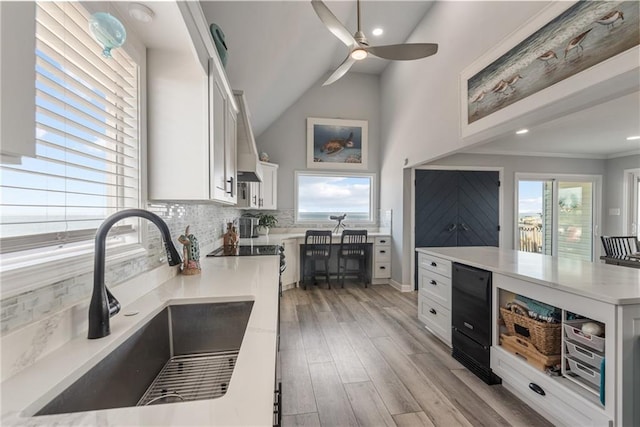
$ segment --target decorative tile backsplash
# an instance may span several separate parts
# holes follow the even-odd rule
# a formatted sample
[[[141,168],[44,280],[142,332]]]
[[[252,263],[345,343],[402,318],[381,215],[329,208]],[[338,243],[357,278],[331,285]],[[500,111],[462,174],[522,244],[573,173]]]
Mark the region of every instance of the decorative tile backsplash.
[[[89,296],[93,285],[93,271],[72,278],[55,282],[41,288],[23,293],[0,301],[0,334],[4,334],[44,318],[56,312],[71,306]],[[238,209],[210,204],[194,204],[179,202],[151,203],[146,208],[159,215],[168,225],[177,248],[182,248],[176,239],[185,232],[186,227],[190,225],[190,232],[197,236],[201,247],[211,246],[224,235],[226,222],[240,216],[242,212]],[[135,258],[107,266],[105,273],[105,283],[110,286],[117,285],[164,263],[166,256],[160,233],[154,224],[143,220],[143,224],[147,223],[146,240],[147,252]]]
[[[54,281],[50,285],[5,299],[0,300],[0,335],[16,330],[72,306],[82,300],[89,297],[93,284],[93,272],[89,271],[80,275],[61,281]],[[146,209],[157,214],[167,223],[177,248],[182,248],[176,239],[185,232],[186,227],[190,225],[190,232],[197,236],[201,247],[211,247],[226,232],[226,223],[240,216],[244,211],[231,207],[224,207],[217,205],[176,202],[150,203]],[[105,271],[105,283],[109,286],[115,286],[163,264],[166,258],[160,232],[153,223],[143,220],[147,225],[145,243],[148,251],[138,257],[114,264],[108,265]],[[278,219],[277,228],[284,231],[301,228],[294,220],[294,209],[282,209],[273,212]],[[391,211],[378,211],[378,220],[376,224],[363,227],[369,229],[390,228],[391,222]],[[333,228],[336,224],[308,224],[305,228]]]

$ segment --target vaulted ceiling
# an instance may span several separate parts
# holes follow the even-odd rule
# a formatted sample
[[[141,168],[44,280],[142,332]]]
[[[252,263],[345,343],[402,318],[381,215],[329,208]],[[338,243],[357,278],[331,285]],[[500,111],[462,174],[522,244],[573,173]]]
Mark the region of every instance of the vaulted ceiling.
[[[233,88],[244,90],[251,111],[254,134],[258,136],[301,96],[314,85],[320,85],[344,59],[348,52],[346,46],[330,33],[317,16],[308,0],[277,1],[273,0],[247,1],[206,1],[200,1],[207,21],[219,25],[223,30],[228,49],[227,75]],[[626,153],[640,153],[640,141],[627,141],[626,137],[640,134],[640,93],[634,92],[592,107],[532,127],[529,133],[522,137],[504,135],[483,146],[474,148],[474,152],[483,153],[569,155],[604,158]],[[433,2],[394,0],[382,1],[362,0],[361,5],[362,28],[372,45],[403,43],[428,12]],[[151,24],[140,24],[129,19],[127,24],[139,32],[147,47],[179,48],[185,41],[177,36],[175,6],[171,7],[165,2],[144,2],[157,13]],[[326,4],[347,29],[356,32],[356,0],[335,1],[325,0]],[[351,68],[353,72],[381,74],[392,61],[370,57]],[[371,35],[371,30],[376,27],[384,28],[384,34],[379,37]],[[126,16],[126,2],[118,3],[116,7]],[[423,42],[440,42],[437,40],[423,40]]]

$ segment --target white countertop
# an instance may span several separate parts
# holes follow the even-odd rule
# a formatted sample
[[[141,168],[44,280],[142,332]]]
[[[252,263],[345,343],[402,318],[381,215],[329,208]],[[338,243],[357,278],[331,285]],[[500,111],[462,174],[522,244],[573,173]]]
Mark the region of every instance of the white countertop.
[[[281,244],[283,240],[292,239],[304,239],[305,235],[304,230],[300,232],[272,233],[265,236],[260,236],[253,238],[244,238],[240,239],[240,244],[245,245],[258,245]],[[385,236],[390,236],[389,232],[374,231],[374,232],[368,231],[368,238],[371,238]],[[332,233],[332,242],[339,243],[340,241],[341,233]]]
[[[558,258],[545,255],[502,249],[494,247],[448,247],[444,248],[417,248],[416,251],[498,273],[508,276],[525,280],[578,295],[613,304],[619,305],[640,303],[640,269],[605,264]]]
[[[28,368],[2,383],[2,415],[0,421],[1,425],[46,425],[157,426],[162,425],[261,426],[272,425],[278,313],[278,288],[279,258],[275,255],[274,256],[202,258],[202,274],[193,276],[178,275],[132,303],[122,308],[121,313],[111,319],[111,336],[96,340],[89,340],[84,337],[76,338]],[[222,398],[142,407],[135,407],[36,417],[30,416],[96,364],[166,306],[175,303],[246,301],[254,300],[250,317],[227,393]],[[123,313],[138,311],[138,315],[127,317]]]

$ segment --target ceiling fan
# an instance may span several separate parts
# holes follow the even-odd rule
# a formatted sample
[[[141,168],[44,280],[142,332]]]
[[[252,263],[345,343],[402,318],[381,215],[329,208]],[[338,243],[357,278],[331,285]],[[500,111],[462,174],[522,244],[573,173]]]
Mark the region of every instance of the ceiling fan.
[[[320,0],[312,0],[311,3],[316,13],[320,19],[330,31],[348,47],[350,51],[348,56],[342,63],[324,83],[323,86],[329,85],[341,78],[353,66],[355,62],[364,59],[370,54],[380,58],[392,60],[414,60],[434,55],[438,49],[438,45],[433,43],[424,43],[402,44],[379,46],[369,46],[368,42],[364,34],[361,30],[360,19],[360,0],[357,0],[357,31],[352,35],[342,24],[325,4]]]

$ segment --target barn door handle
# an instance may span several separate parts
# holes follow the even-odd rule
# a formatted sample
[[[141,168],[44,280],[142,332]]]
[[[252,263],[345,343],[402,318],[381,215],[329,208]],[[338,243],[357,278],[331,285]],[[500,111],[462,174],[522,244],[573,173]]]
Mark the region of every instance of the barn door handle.
[[[461,223],[459,224],[461,228],[465,231],[469,231],[469,227],[464,223]]]
[[[447,231],[450,232],[454,231],[457,227],[457,225],[456,224],[452,224],[448,227]]]

